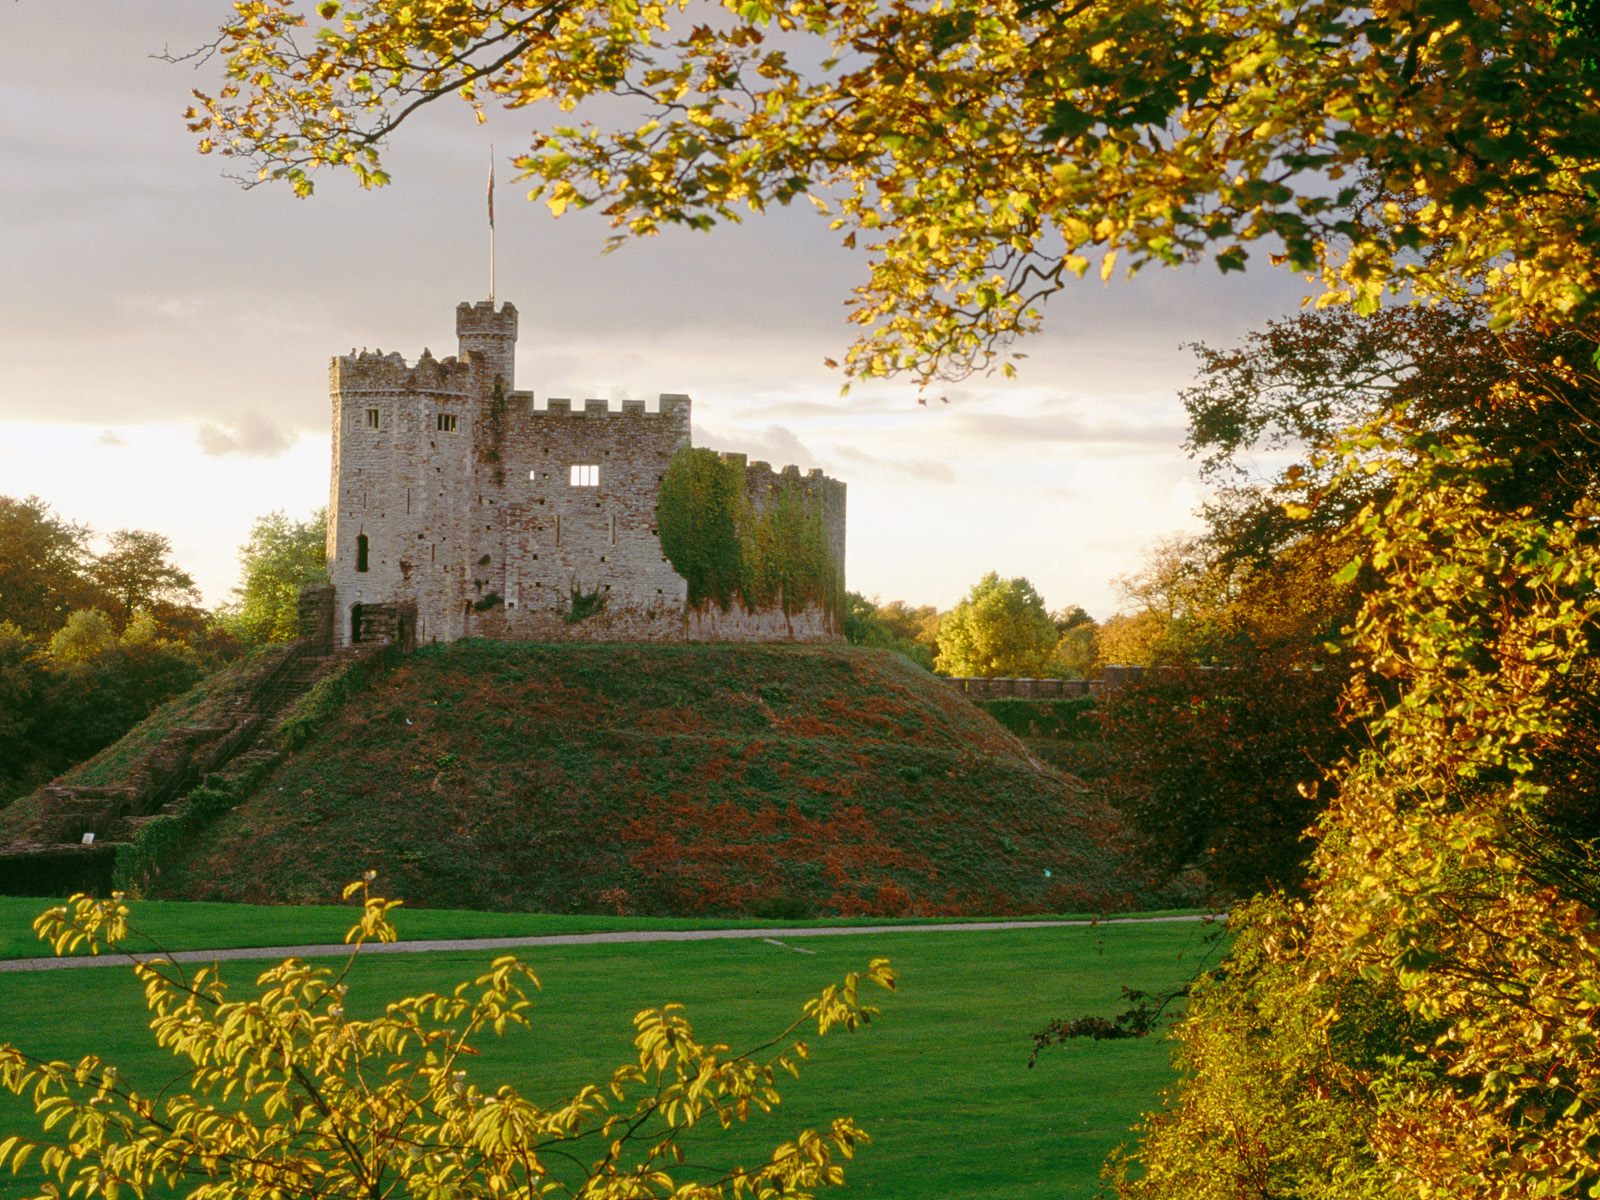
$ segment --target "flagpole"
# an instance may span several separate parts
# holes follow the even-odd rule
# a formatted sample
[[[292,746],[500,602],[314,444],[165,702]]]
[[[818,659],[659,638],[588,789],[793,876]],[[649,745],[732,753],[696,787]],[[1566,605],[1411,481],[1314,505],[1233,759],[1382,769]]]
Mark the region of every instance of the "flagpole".
[[[487,195],[489,236],[489,280],[488,297],[492,309],[495,299],[495,262],[494,217],[494,150],[491,142]]]

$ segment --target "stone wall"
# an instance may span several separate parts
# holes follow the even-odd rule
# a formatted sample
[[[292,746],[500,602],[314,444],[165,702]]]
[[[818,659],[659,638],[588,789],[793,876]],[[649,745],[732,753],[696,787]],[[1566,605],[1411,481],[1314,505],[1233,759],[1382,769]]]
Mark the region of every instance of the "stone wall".
[[[503,471],[503,485],[481,477],[475,498],[474,545],[463,612],[466,635],[498,636],[500,626],[523,623],[546,624],[571,613],[574,592],[615,613],[676,613],[681,610],[687,587],[664,557],[656,527],[655,497],[673,452],[690,439],[690,407],[687,397],[664,394],[653,412],[641,401],[626,401],[615,410],[602,400],[590,400],[575,409],[569,400],[553,399],[540,409],[526,393],[514,393],[494,444],[486,438],[482,457]]]
[[[945,684],[976,700],[1010,697],[1035,700],[1080,697],[1117,689],[1144,676],[1146,668],[1138,666],[1107,665],[1102,669],[1102,678],[1094,680],[1075,680],[1048,678],[944,677]]]
[[[405,651],[416,647],[417,614],[415,604],[410,602],[357,604],[351,611],[352,640],[356,642],[397,646]]]
[[[819,468],[802,473],[797,466],[789,465],[775,471],[769,463],[760,460],[745,463],[746,493],[753,508],[759,512],[765,511],[782,491],[787,490],[804,498],[808,506],[821,512],[830,555],[842,574],[846,548],[846,484],[828,477]],[[723,456],[743,461],[747,457],[738,453]],[[844,591],[841,577],[840,594]]]
[[[297,631],[299,639],[314,647],[312,652],[318,654],[331,653],[334,644],[335,592],[332,584],[313,584],[302,587],[297,599]]]
[[[354,607],[412,598],[417,605],[422,640],[450,640],[464,634],[460,612],[474,540],[468,504],[475,480],[472,439],[478,416],[478,371],[472,363],[454,359],[436,360],[427,352],[410,368],[399,355],[363,354],[334,360],[332,371],[334,460],[329,513],[329,571],[336,590],[336,645],[351,645]]]
[[[736,603],[725,613],[713,605],[705,609],[686,609],[680,604],[672,607],[648,608],[612,604],[579,620],[569,620],[569,611],[502,608],[476,616],[473,636],[531,641],[658,642],[786,642],[829,643],[839,641],[836,618],[818,606],[787,614],[777,608],[751,613]]]
[[[653,409],[640,400],[537,403],[530,392],[514,390],[515,307],[482,303],[457,307],[458,357],[436,359],[426,349],[414,366],[397,354],[365,351],[334,359],[330,374],[334,445],[328,552],[334,592],[333,644],[350,645],[358,633],[357,611],[369,615],[386,605],[413,604],[415,641],[448,641],[468,636],[597,640],[839,640],[836,615],[822,611],[755,613],[686,612],[687,585],[663,555],[656,524],[656,497],[673,453],[691,441],[689,398],[664,394]],[[821,509],[829,544],[842,571],[845,540],[845,487],[819,473],[755,463],[746,472],[751,503],[763,508],[784,487],[797,489]],[[366,620],[367,641],[380,631]]]

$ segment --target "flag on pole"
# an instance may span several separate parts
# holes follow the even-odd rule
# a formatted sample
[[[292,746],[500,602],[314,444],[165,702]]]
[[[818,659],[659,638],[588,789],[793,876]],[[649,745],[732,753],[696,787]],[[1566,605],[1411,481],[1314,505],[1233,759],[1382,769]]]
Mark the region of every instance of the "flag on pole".
[[[491,143],[487,190],[489,269],[489,288],[488,297],[492,306],[495,298],[495,242],[494,219],[494,151]]]

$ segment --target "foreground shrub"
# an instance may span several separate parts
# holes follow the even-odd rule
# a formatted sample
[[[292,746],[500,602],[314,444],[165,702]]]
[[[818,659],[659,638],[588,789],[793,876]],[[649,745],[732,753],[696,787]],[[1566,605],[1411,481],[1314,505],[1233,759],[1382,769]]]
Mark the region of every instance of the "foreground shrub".
[[[188,976],[168,958],[136,963],[158,1043],[186,1062],[186,1089],[143,1092],[95,1054],[71,1063],[39,1061],[15,1046],[0,1045],[0,1087],[32,1099],[41,1133],[0,1136],[0,1165],[19,1170],[31,1157],[75,1195],[110,1199],[163,1186],[203,1199],[573,1196],[596,1200],[642,1200],[647,1197],[807,1197],[844,1179],[841,1165],[867,1137],[848,1117],[821,1131],[804,1130],[755,1167],[685,1165],[682,1137],[695,1123],[716,1121],[724,1130],[778,1104],[777,1072],[795,1072],[807,1049],[794,1035],[810,1020],[821,1035],[838,1026],[852,1031],[877,1013],[858,997],[862,978],[892,989],[895,979],[885,959],[821,992],[790,1027],[748,1053],[698,1041],[678,1005],[641,1011],[634,1019],[636,1055],[608,1077],[550,1106],[539,1105],[510,1087],[480,1089],[468,1070],[474,1038],[528,1024],[532,971],[508,955],[447,993],[429,993],[392,1002],[373,1020],[354,1019],[347,976],[364,942],[396,937],[388,914],[399,902],[374,897],[360,881],[345,890],[363,897],[362,919],[350,930],[351,954],[338,971],[290,959],[264,972],[253,995],[232,1000],[214,965]],[[56,950],[115,948],[130,934],[123,901],[77,897],[39,917],[35,928]],[[49,1182],[39,1196],[60,1194]]]

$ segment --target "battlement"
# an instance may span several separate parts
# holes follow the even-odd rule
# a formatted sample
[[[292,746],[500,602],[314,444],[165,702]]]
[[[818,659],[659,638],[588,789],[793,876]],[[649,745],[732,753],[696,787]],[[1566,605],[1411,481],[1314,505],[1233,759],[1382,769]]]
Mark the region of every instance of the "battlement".
[[[347,394],[416,392],[441,393],[464,397],[474,394],[475,389],[473,365],[453,357],[436,360],[426,348],[415,364],[409,364],[399,352],[368,351],[364,349],[330,360],[330,394]]]
[[[737,452],[718,452],[723,461],[737,463],[744,467],[747,492],[753,496],[770,494],[782,487],[794,488],[808,495],[819,495],[833,488],[843,490],[844,484],[827,476],[820,468],[812,468],[803,472],[799,466],[790,464],[775,470],[770,463],[760,460],[751,461],[745,454]]]
[[[485,374],[485,384],[490,385],[498,378],[508,392],[514,387],[514,369],[518,322],[517,310],[510,302],[498,307],[491,301],[464,303],[457,306],[456,321],[460,359],[477,359]]]
[[[616,409],[605,399],[588,398],[577,408],[570,398],[549,398],[543,407],[538,407],[526,393],[518,393],[517,397],[528,396],[527,414],[535,418],[559,417],[594,418],[642,417],[648,419],[665,418],[687,424],[690,417],[691,401],[687,396],[676,394],[663,394],[659,396],[657,409],[651,411],[643,399],[624,399]]]
[[[518,327],[518,314],[514,305],[508,302],[497,306],[491,301],[463,302],[456,307],[456,330],[458,337],[477,336],[484,335],[516,339]]]

